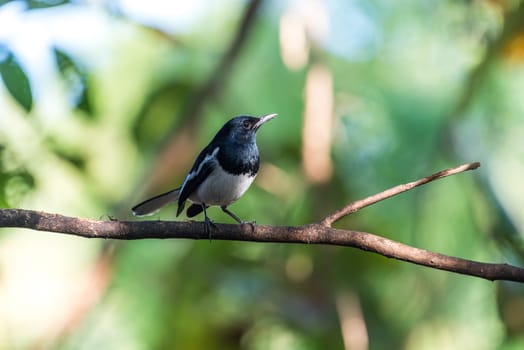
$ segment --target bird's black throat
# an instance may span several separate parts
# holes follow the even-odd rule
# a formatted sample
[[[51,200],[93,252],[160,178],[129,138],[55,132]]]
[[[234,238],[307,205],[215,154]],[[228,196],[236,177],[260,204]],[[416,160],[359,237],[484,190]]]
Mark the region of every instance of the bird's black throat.
[[[256,144],[254,143],[243,144],[225,145],[221,147],[217,155],[218,162],[224,170],[233,175],[244,175],[255,176],[259,169],[259,153]]]

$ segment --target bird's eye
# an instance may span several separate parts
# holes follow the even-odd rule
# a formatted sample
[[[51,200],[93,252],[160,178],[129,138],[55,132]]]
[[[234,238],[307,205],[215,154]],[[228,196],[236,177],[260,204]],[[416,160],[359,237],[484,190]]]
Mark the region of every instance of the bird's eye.
[[[249,129],[251,128],[251,124],[248,120],[244,120],[242,123],[243,128],[245,129]]]

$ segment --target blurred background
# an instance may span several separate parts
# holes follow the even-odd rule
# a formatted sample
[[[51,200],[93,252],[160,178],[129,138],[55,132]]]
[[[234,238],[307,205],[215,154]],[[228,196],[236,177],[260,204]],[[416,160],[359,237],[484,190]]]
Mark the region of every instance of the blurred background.
[[[231,209],[245,220],[274,225],[297,225],[317,221],[346,203],[460,163],[481,161],[481,169],[438,181],[380,203],[342,220],[336,226],[375,233],[410,245],[469,259],[524,265],[524,4],[510,0],[417,0],[385,1],[343,0],[249,1],[30,0],[0,2],[0,178],[0,207],[27,208],[89,218],[131,220],[130,208],[145,198],[179,186],[197,154],[224,122],[235,115],[279,113],[279,117],[264,127],[257,136],[262,159],[261,170],[253,187]],[[524,349],[524,286],[513,283],[497,283],[420,267],[349,248],[317,246],[181,240],[101,241],[26,230],[0,229],[0,349]],[[175,220],[175,205],[148,219]],[[218,209],[208,210],[216,222],[232,222]]]

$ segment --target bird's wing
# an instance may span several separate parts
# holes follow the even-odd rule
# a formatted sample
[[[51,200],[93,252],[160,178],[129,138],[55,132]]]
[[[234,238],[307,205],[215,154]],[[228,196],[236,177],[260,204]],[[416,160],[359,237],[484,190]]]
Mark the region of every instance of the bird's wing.
[[[178,200],[177,216],[183,211],[185,202],[194,191],[198,188],[217,166],[217,154],[219,150],[219,146],[212,149],[208,146],[200,153],[191,170],[187,176],[182,186]]]

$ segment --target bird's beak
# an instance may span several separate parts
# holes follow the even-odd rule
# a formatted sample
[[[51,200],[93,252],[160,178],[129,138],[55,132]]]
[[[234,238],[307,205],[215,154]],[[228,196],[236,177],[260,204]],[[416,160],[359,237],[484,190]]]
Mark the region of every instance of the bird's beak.
[[[269,115],[262,116],[254,126],[254,130],[257,130],[261,125],[274,118],[279,114],[267,114]]]

